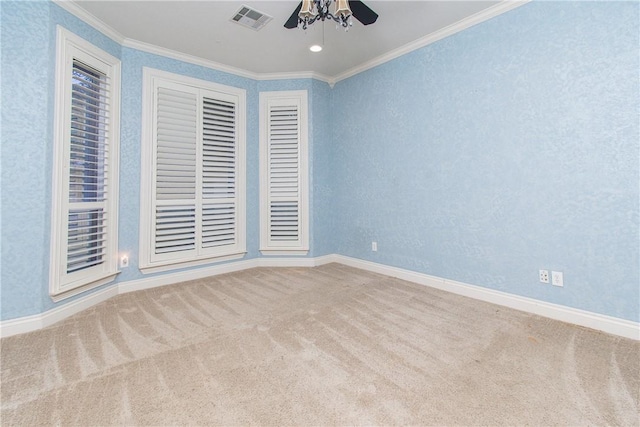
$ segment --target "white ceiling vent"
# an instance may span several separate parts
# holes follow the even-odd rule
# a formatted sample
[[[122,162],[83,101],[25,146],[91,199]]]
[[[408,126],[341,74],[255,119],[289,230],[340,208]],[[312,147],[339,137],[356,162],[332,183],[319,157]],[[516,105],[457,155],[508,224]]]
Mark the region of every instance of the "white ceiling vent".
[[[237,23],[246,27],[251,28],[257,31],[263,27],[274,18],[265,14],[249,7],[244,4],[238,11],[231,19],[233,21]]]

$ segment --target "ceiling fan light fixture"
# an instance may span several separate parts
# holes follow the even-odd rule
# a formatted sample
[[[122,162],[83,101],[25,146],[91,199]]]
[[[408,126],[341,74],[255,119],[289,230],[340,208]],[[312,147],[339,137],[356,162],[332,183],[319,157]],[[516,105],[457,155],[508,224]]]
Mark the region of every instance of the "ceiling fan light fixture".
[[[333,14],[337,17],[341,17],[345,19],[351,16],[352,12],[348,4],[348,0],[336,0],[336,7],[335,14]]]
[[[377,21],[378,15],[361,1],[357,0],[302,0],[299,5],[294,11],[284,25],[285,28],[290,29],[297,28],[305,30],[317,21],[331,20],[337,23],[337,27],[342,27],[347,31],[352,25],[352,17],[356,19],[364,25],[370,25]]]
[[[352,25],[351,17],[352,13],[347,0],[302,0],[298,16],[297,26],[304,30],[317,21],[324,21],[328,19],[336,22],[338,27],[342,27],[347,31]],[[334,13],[330,10],[334,8]]]
[[[300,11],[298,15],[300,20],[305,21],[306,21],[316,16],[316,14],[313,9],[314,9],[314,1],[312,0],[303,0],[302,5]]]

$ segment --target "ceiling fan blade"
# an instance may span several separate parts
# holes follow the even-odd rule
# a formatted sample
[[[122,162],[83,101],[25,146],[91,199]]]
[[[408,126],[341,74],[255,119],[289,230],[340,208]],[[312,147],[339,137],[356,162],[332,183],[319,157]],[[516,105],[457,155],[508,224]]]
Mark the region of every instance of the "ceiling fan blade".
[[[296,28],[298,24],[298,15],[301,9],[302,5],[302,0],[293,13],[289,18],[284,25],[285,28],[289,29]]]
[[[354,17],[360,21],[364,25],[368,25],[377,21],[378,15],[361,1],[357,0],[350,0],[348,3]]]

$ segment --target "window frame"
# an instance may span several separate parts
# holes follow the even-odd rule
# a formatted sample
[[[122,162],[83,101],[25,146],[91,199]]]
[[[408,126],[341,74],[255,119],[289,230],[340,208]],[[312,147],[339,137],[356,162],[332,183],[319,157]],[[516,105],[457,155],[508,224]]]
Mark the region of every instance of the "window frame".
[[[53,301],[59,301],[113,281],[118,273],[118,193],[120,122],[120,89],[121,61],[61,26],[56,27],[56,41],[53,157],[52,178],[51,229],[49,283],[49,294]],[[71,134],[71,102],[73,86],[71,77],[75,60],[101,72],[110,79],[110,86],[108,106],[108,127],[107,154],[109,161],[107,171],[104,176],[107,183],[104,202],[80,202],[90,204],[104,203],[106,237],[104,259],[100,264],[69,273],[67,271],[68,227],[70,204],[69,198]]]
[[[140,228],[139,245],[140,254],[139,269],[144,274],[159,272],[244,258],[246,254],[246,90],[143,66],[142,130],[141,159]],[[236,180],[236,243],[225,252],[197,254],[191,258],[153,260],[154,215],[152,211],[154,204],[153,190],[157,172],[154,167],[155,141],[154,129],[156,117],[156,90],[159,86],[170,88],[187,87],[198,92],[216,92],[224,96],[232,97],[237,100],[236,111],[237,146],[236,151],[237,162]],[[202,146],[202,129],[197,129],[198,137],[196,144]],[[195,200],[196,210],[202,207],[202,199],[199,195]],[[199,162],[202,156],[201,151],[197,156]],[[196,187],[196,192],[201,191]]]
[[[260,250],[263,255],[287,256],[285,255],[303,256],[307,255],[309,250],[309,142],[308,126],[309,116],[308,90],[294,90],[290,91],[273,91],[259,92],[259,110],[260,192]],[[272,241],[269,236],[270,209],[269,168],[269,108],[272,102],[284,105],[288,103],[294,104],[299,107],[298,121],[299,125],[298,156],[298,187],[299,239],[293,244],[288,245],[283,242]]]

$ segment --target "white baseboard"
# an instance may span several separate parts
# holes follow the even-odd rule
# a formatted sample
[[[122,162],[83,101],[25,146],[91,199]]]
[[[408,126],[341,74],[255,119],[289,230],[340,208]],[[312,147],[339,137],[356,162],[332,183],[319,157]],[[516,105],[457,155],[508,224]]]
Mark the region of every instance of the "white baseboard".
[[[0,337],[4,338],[10,336],[29,332],[43,328],[43,314],[37,314],[13,319],[11,319],[0,322]]]
[[[118,283],[118,293],[121,294],[136,291],[168,285],[176,283],[190,281],[212,276],[234,272],[257,267],[257,259],[244,260],[189,270],[159,275]]]
[[[350,266],[398,278],[464,296],[561,321],[585,327],[636,340],[640,340],[640,323],[569,307],[498,291],[475,285],[467,284],[412,271],[339,255],[335,255],[335,261]]]
[[[259,267],[313,267],[336,261],[334,254],[313,258],[302,257],[280,258],[258,258],[222,264],[196,269],[143,278],[120,283],[118,286],[119,290],[119,294],[162,286],[214,276]]]
[[[55,323],[109,299],[118,294],[118,286],[111,286],[54,308],[40,314],[2,321],[0,323],[0,338],[38,330],[49,326]]]
[[[0,321],[0,338],[38,330],[44,328],[117,295],[135,291],[147,289],[239,271],[257,267],[313,267],[336,261],[334,254],[313,258],[302,257],[280,258],[258,258],[233,262],[178,272],[142,278],[119,283],[100,291],[95,292],[40,314]]]
[[[259,267],[313,267],[326,264],[331,262],[335,262],[333,254],[314,258],[300,257],[278,258],[266,257],[256,259]]]
[[[640,340],[640,323],[612,317],[485,288],[386,265],[334,254],[313,258],[294,257],[288,258],[259,258],[234,262],[186,271],[167,274],[124,282],[75,300],[40,314],[13,319],[0,322],[0,338],[33,331],[46,327],[119,294],[151,288],[259,267],[312,267],[334,262],[401,279],[483,301],[594,329],[635,340]]]

